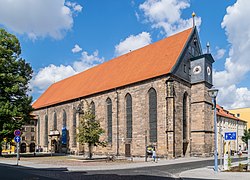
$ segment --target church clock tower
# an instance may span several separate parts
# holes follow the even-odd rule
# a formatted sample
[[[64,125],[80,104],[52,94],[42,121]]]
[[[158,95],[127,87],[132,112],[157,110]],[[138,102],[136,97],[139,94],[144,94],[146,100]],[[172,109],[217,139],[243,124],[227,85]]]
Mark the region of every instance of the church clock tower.
[[[196,156],[211,156],[213,152],[214,143],[213,142],[213,138],[214,134],[213,129],[214,129],[212,105],[211,99],[208,94],[208,89],[212,88],[212,63],[214,62],[213,57],[209,54],[204,54],[190,59],[191,91],[191,147],[192,145],[191,155]]]

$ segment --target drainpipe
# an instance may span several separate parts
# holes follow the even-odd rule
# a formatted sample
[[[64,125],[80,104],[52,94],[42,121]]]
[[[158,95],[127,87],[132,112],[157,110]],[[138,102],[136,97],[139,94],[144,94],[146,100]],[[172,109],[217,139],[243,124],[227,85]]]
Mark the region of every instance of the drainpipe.
[[[119,98],[117,89],[115,89],[116,91],[116,95],[117,109],[116,116],[117,114],[116,120],[117,118],[117,152],[116,156],[119,156]]]

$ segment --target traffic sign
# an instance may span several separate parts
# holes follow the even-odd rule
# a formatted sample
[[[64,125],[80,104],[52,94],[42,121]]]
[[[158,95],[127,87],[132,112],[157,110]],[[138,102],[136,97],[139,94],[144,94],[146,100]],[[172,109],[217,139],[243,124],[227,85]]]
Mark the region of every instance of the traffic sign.
[[[225,132],[225,140],[236,140],[236,132]]]
[[[19,136],[15,136],[14,140],[15,140],[16,143],[19,143],[21,141],[21,137]]]
[[[21,131],[18,129],[14,131],[14,135],[16,136],[20,136],[21,135]]]

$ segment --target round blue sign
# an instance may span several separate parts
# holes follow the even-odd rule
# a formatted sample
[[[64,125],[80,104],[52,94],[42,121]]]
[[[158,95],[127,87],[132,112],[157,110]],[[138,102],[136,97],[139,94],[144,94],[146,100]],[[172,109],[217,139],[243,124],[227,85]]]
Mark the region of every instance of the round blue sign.
[[[21,141],[21,137],[19,136],[15,136],[14,140],[15,140],[16,143],[19,143]]]

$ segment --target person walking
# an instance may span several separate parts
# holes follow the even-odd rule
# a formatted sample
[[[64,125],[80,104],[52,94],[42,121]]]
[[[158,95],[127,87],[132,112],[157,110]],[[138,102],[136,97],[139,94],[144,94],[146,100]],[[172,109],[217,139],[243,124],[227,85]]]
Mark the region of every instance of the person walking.
[[[155,163],[156,161],[156,155],[155,146],[153,149],[152,156]]]

